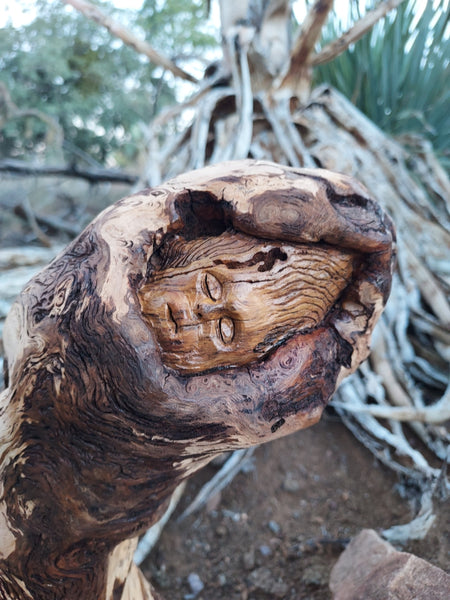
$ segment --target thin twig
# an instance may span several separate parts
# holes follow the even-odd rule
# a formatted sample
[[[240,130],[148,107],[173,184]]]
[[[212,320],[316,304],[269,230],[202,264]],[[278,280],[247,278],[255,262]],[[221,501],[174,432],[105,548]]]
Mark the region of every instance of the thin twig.
[[[48,244],[49,242],[51,247],[50,239],[41,231],[39,226],[43,225],[53,230],[67,234],[72,237],[78,236],[82,228],[82,224],[72,224],[64,220],[54,216],[49,216],[39,215],[34,212],[31,207],[25,207],[23,204],[15,209],[15,214],[29,221],[32,219],[41,232],[38,238],[45,246],[49,247]],[[45,236],[43,241],[40,236]],[[32,225],[34,230],[36,226]]]
[[[152,126],[155,131],[160,131],[167,122],[181,114],[186,109],[196,106],[202,98],[216,88],[216,84],[223,79],[223,74],[220,70],[216,75],[206,80],[204,84],[200,86],[199,92],[198,91],[185,101],[164,109],[156,116],[152,122]],[[232,88],[227,88],[233,93]],[[227,86],[217,86],[223,88]]]
[[[169,506],[163,516],[150,528],[146,532],[139,542],[134,555],[134,562],[138,565],[140,565],[150,553],[160,536],[164,528],[174,511],[182,497],[185,488],[186,482],[183,482],[177,487],[172,495]]]
[[[28,195],[24,195],[26,196],[22,199],[21,207],[23,211],[24,217],[30,226],[37,239],[46,247],[49,248],[53,245],[49,237],[43,232],[38,223],[35,215],[32,208]]]
[[[309,64],[314,67],[332,60],[341,54],[352,44],[356,42],[368,32],[373,26],[377,22],[389,12],[400,5],[405,0],[387,0],[380,3],[376,8],[369,12],[359,20],[346,32],[342,36],[330,43],[319,53],[310,59]]]
[[[426,477],[432,478],[437,477],[438,471],[430,466],[425,458],[419,450],[413,449],[405,437],[396,435],[390,431],[369,414],[357,413],[352,414],[361,427],[384,443],[394,448],[398,454],[409,458],[413,463],[416,470]],[[355,377],[351,377],[341,384],[339,397],[349,399],[349,403],[354,406],[361,403],[361,401],[354,387]],[[341,415],[342,407],[338,405],[338,409]]]
[[[179,518],[179,522],[189,515],[203,507],[209,499],[227,486],[240,471],[250,459],[254,451],[254,448],[248,448],[234,451],[231,456],[222,467],[201,489],[195,498]]]

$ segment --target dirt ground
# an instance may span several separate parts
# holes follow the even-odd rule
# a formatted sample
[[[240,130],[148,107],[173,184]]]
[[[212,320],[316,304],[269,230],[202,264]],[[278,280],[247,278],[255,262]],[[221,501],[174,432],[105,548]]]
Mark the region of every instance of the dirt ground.
[[[417,511],[417,493],[379,463],[332,414],[327,413],[318,425],[288,437],[259,447],[253,457],[253,469],[247,473],[240,473],[224,491],[213,498],[207,508],[177,523],[177,518],[192,500],[202,484],[214,474],[217,468],[208,466],[190,481],[180,504],[157,545],[143,565],[144,572],[168,600],[267,600],[271,599],[324,600],[331,598],[328,585],[330,571],[349,539],[365,527],[379,530],[410,521]],[[437,519],[425,540],[412,542],[405,549],[447,570],[450,564],[449,503],[436,502]]]

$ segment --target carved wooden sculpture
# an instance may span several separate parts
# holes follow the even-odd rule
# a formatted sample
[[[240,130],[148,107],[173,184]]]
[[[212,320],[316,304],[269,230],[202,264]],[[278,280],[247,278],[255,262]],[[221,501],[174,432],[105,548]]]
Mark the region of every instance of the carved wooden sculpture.
[[[0,599],[152,599],[151,587],[131,560],[136,537],[161,516],[176,485],[220,452],[261,443],[314,424],[340,381],[367,356],[370,335],[388,297],[394,256],[392,223],[363,188],[347,177],[320,170],[297,170],[266,162],[240,161],[201,169],[125,199],[104,211],[59,257],[29,283],[10,313],[5,328],[7,383],[0,405]]]

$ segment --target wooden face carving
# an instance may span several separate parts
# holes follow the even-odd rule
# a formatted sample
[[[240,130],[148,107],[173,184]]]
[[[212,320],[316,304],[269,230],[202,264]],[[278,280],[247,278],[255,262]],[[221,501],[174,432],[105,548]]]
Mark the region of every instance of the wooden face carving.
[[[241,366],[262,357],[296,332],[309,331],[320,325],[351,278],[354,258],[353,253],[319,245],[289,244],[261,241],[238,233],[225,233],[220,236],[206,238],[192,242],[174,241],[163,250],[160,266],[141,289],[139,295],[143,313],[154,333],[161,350],[165,365],[183,374],[193,374],[221,367]]]

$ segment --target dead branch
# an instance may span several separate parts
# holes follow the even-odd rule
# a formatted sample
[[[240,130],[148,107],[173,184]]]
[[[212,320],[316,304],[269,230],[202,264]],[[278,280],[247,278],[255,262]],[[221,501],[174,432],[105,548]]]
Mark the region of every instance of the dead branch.
[[[14,159],[5,159],[0,161],[0,172],[6,172],[23,176],[40,176],[44,177],[51,176],[58,176],[84,179],[92,183],[100,183],[104,182],[133,184],[138,180],[138,176],[110,169],[102,169],[98,168],[94,169],[81,169],[75,164],[68,166],[62,166],[40,165],[28,163]]]
[[[353,413],[366,413],[378,418],[402,421],[417,421],[422,423],[437,424],[442,424],[450,419],[450,386],[443,397],[439,401],[432,405],[419,409],[411,407],[399,407],[372,405],[368,405],[360,403],[353,404],[347,401],[343,403],[335,401],[332,406],[342,408]]]
[[[224,489],[234,478],[238,473],[248,467],[251,461],[251,458],[254,452],[254,448],[245,448],[247,449],[238,450],[232,453],[220,470],[203,486],[194,499],[178,519],[178,522],[182,521],[183,519],[204,507],[210,499]]]
[[[86,0],[61,0],[66,4],[70,5],[90,19],[106,28],[111,34],[120,39],[126,44],[130,46],[136,51],[146,56],[154,64],[160,66],[169,71],[175,76],[194,83],[199,82],[196,78],[179,67],[169,59],[158,52],[144,40],[139,39],[130,31],[114,19],[105,14],[97,7]]]
[[[28,201],[24,200],[21,204],[15,207],[14,211],[16,215],[28,221],[34,232],[37,238],[44,246],[51,247],[52,245],[51,241],[41,229],[42,225],[51,229],[57,231],[67,234],[71,237],[75,237],[81,231],[81,225],[72,224],[55,216],[46,216],[37,214],[32,208]]]
[[[187,483],[184,480],[176,489],[172,495],[168,508],[160,520],[150,527],[140,540],[134,554],[134,561],[136,565],[140,565],[150,553],[158,540],[163,530],[173,513],[182,497]]]
[[[41,242],[44,247],[50,248],[52,244],[50,239],[44,232],[41,228],[38,223],[30,202],[28,195],[25,195],[22,201],[21,205],[22,213],[25,219],[28,223],[37,239]]]
[[[280,89],[287,88],[300,91],[306,80],[309,84],[308,66],[309,68],[309,58],[313,51],[315,45],[321,34],[323,26],[333,5],[333,0],[317,0],[311,8],[302,25],[290,55],[290,61],[287,73],[283,77],[279,86]]]
[[[411,461],[413,465],[413,469],[401,467],[397,461],[398,470],[405,469],[405,473],[409,472],[410,476],[414,477],[414,470],[419,472],[428,479],[433,479],[437,478],[439,474],[439,470],[430,466],[428,462],[419,450],[417,450],[411,446],[406,438],[398,429],[395,433],[367,412],[353,412],[352,416],[359,426],[363,428],[370,437],[374,437],[378,440],[394,449],[396,454],[405,457]],[[354,406],[361,403],[360,398],[365,396],[365,392],[363,384],[356,376],[351,378],[342,384],[337,396],[344,404],[348,401]],[[338,405],[336,407],[341,417],[345,410]],[[386,463],[386,455],[382,461]],[[381,455],[377,454],[378,457],[381,461]],[[397,468],[390,464],[391,468]],[[392,459],[388,462],[395,462]]]
[[[190,168],[199,168],[205,164],[206,148],[212,114],[219,101],[228,96],[231,92],[230,88],[219,88],[213,90],[203,99],[200,102],[199,118],[195,120],[192,130],[190,144],[190,155],[191,153],[190,164]]]
[[[170,120],[175,118],[186,109],[192,107],[197,106],[201,99],[215,88],[217,83],[221,81],[223,77],[223,73],[221,71],[207,80],[202,86],[201,84],[199,91],[195,93],[185,101],[164,109],[157,115],[155,117],[152,122],[152,127],[155,132],[159,132]]]
[[[382,18],[389,12],[399,6],[405,0],[387,0],[380,3],[376,8],[369,12],[352,26],[351,28],[340,37],[327,45],[317,54],[311,57],[309,64],[314,67],[332,60],[341,54],[352,44],[356,42],[368,32],[372,28],[374,24]]]
[[[251,83],[251,79],[248,60],[248,48],[245,46],[241,48],[239,59],[239,67],[241,82],[240,91],[239,122],[236,140],[234,145],[234,149],[227,158],[233,158],[242,159],[247,158],[252,137],[253,119],[253,97]]]

